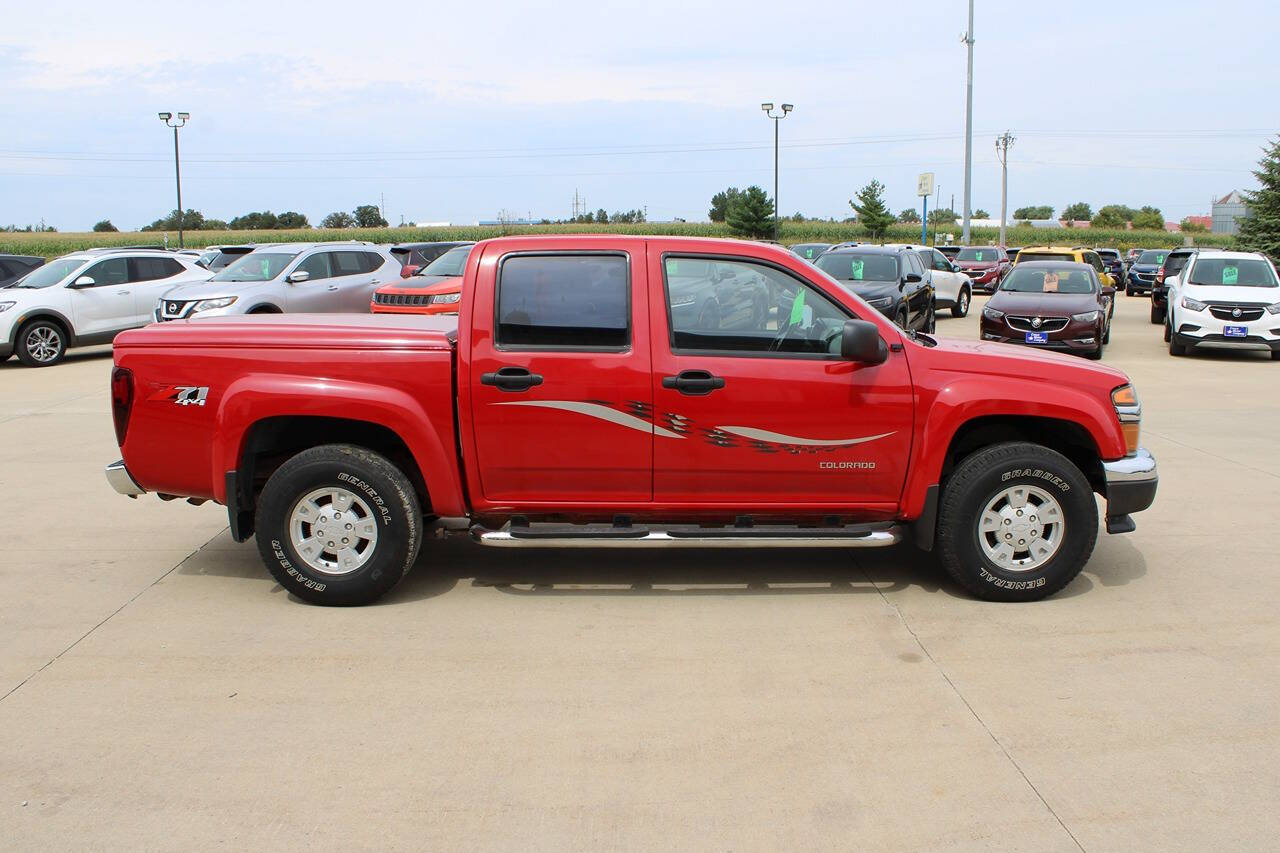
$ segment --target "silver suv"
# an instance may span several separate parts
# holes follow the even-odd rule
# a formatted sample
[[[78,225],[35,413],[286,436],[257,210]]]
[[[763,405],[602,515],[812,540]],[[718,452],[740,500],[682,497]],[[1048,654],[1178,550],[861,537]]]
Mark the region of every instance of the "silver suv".
[[[372,293],[380,284],[400,279],[401,264],[385,250],[369,242],[334,242],[324,243],[264,244],[236,260],[205,282],[177,287],[163,294],[155,308],[155,318],[161,322],[197,316],[219,316],[258,313],[337,312],[369,313]]]

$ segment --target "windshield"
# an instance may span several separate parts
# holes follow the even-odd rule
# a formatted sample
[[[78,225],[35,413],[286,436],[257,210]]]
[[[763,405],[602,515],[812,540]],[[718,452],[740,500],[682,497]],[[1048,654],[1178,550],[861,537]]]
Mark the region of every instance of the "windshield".
[[[830,244],[820,244],[798,244],[791,247],[793,253],[807,260],[811,260],[830,247]]]
[[[1046,293],[1085,294],[1094,292],[1093,280],[1087,271],[1078,267],[1053,268],[1049,267],[1029,267],[1017,265],[998,288],[1002,291],[1025,293]]]
[[[998,254],[996,249],[989,248],[971,248],[967,247],[960,250],[956,257],[959,261],[992,262],[996,262]]]
[[[899,278],[897,257],[890,254],[868,254],[839,252],[822,254],[816,261],[816,266],[837,280],[896,282]]]
[[[21,288],[45,288],[56,284],[80,268],[90,262],[84,259],[59,259],[50,262],[27,275],[14,286]]]
[[[1269,263],[1260,259],[1231,258],[1227,259],[1198,259],[1192,269],[1188,284],[1199,285],[1254,287],[1278,287],[1275,275]]]
[[[244,256],[227,266],[223,271],[212,277],[209,281],[234,282],[258,282],[271,280],[277,277],[297,255],[292,253],[255,252]]]
[[[459,276],[463,274],[465,264],[472,246],[466,246],[449,250],[421,269],[417,274],[424,275]]]
[[[1152,251],[1148,250],[1142,252],[1135,263],[1141,264],[1158,266],[1164,263],[1168,253],[1163,251]]]

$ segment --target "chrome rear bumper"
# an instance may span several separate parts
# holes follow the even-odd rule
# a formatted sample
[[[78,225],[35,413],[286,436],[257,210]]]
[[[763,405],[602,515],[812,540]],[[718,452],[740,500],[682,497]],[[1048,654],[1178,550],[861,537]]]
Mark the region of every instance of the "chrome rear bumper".
[[[123,460],[119,460],[105,467],[105,476],[112,487],[120,494],[135,498],[147,492],[132,477],[128,471]]]

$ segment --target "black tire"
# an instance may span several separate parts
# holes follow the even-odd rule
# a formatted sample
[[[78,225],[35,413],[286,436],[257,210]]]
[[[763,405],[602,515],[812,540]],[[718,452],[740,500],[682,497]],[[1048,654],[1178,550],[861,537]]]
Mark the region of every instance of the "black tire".
[[[1166,331],[1166,340],[1168,341],[1169,353],[1174,356],[1184,356],[1187,352],[1186,346],[1176,341],[1170,331]]]
[[[899,312],[894,322],[902,329],[905,330],[908,328],[908,313],[905,305]]]
[[[346,606],[371,603],[387,593],[407,574],[417,557],[422,541],[422,518],[418,499],[407,477],[385,457],[359,446],[335,444],[311,448],[294,455],[271,475],[261,493],[256,512],[257,543],[264,563],[283,588],[305,600],[319,605]],[[291,537],[291,519],[296,508],[310,493],[328,488],[344,489],[360,501],[351,508],[358,513],[367,510],[376,524],[376,539],[365,547],[372,549],[359,567],[345,574],[328,574],[315,568],[296,550]],[[308,533],[321,528],[307,524],[302,529]]]
[[[1101,360],[1103,356],[1103,344],[1099,342],[1099,345],[1093,350],[1085,353],[1085,357],[1090,360]]]
[[[1126,284],[1124,289],[1125,295],[1131,297],[1135,295],[1134,289],[1131,284]]]
[[[1169,319],[1166,316],[1166,320],[1164,324],[1163,335],[1163,339],[1165,342],[1169,342],[1171,338],[1171,328]]]
[[[1164,323],[1164,309],[1153,302],[1153,303],[1150,309],[1150,320],[1151,324],[1160,324]]]
[[[1109,344],[1110,340],[1111,327],[1111,323],[1109,320],[1104,323],[1104,329],[1101,341],[1105,345]]]
[[[936,308],[935,303],[931,301],[927,310],[923,331],[928,334],[936,334]]]
[[[15,351],[20,362],[29,367],[46,367],[54,365],[62,361],[65,355],[67,346],[67,332],[61,325],[54,321],[46,319],[35,319],[24,324],[17,336]]]
[[[993,445],[974,452],[958,465],[944,483],[937,526],[936,549],[942,566],[957,583],[979,598],[997,601],[1034,601],[1061,590],[1079,574],[1093,552],[1098,530],[1097,508],[1089,482],[1074,464],[1061,454],[1042,446],[1021,441]],[[1056,531],[1062,537],[1055,552],[1041,565],[1021,571],[1002,568],[985,553],[978,537],[988,535],[979,528],[984,510],[1003,492],[1017,485],[1031,486],[1050,495],[1059,505],[1065,523]]]
[[[1271,360],[1276,361],[1280,361],[1280,350],[1272,350],[1270,354]]]
[[[972,296],[969,286],[962,286],[955,302],[951,308],[952,316],[959,318],[967,316]]]

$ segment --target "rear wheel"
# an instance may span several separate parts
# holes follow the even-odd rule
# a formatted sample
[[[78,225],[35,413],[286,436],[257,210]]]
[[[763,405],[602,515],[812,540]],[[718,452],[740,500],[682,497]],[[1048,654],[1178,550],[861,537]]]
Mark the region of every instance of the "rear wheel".
[[[1126,284],[1124,289],[1125,295],[1131,297],[1135,295],[1135,292],[1131,284]]]
[[[905,330],[908,328],[908,312],[904,306],[899,312],[895,319],[895,323],[901,328]]]
[[[1053,594],[1074,580],[1089,559],[1097,537],[1098,519],[1093,493],[1083,474],[1065,457],[1049,448],[1029,443],[1011,442],[980,449],[961,462],[944,484],[937,528],[937,551],[943,567],[954,580],[979,598],[1002,601],[1032,601]]]
[[[1164,322],[1164,309],[1153,302],[1150,309],[1150,320],[1151,324],[1160,324]]]
[[[63,359],[67,345],[66,333],[60,325],[50,320],[36,319],[25,324],[19,332],[17,338],[16,354],[24,365],[32,367],[45,367],[55,365]]]
[[[356,445],[334,444],[308,449],[292,457],[271,475],[261,493],[256,514],[257,543],[264,563],[282,587],[308,602],[325,605],[358,605],[373,602],[394,587],[413,565],[421,546],[422,522],[418,499],[406,476],[385,457]]]
[[[936,333],[936,308],[935,304],[932,300],[928,307],[923,331],[928,334],[932,334]]]
[[[951,308],[952,316],[957,318],[966,316],[970,307],[971,297],[969,286],[962,286],[955,302]]]

